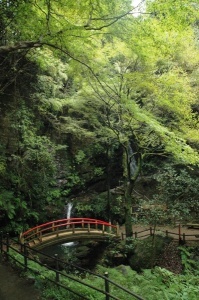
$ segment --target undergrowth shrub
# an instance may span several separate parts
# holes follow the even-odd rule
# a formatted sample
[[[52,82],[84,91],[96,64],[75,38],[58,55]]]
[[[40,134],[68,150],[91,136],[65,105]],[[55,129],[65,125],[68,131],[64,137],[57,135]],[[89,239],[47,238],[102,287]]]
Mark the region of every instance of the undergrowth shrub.
[[[190,271],[181,275],[177,275],[163,268],[158,267],[143,270],[142,273],[138,273],[130,268],[130,266],[121,265],[115,268],[106,268],[102,266],[97,266],[96,270],[96,274],[103,274],[108,271],[109,277],[111,280],[148,300],[198,300],[199,288],[199,277],[198,273]],[[64,271],[60,276],[60,283],[73,291],[77,292],[83,296],[81,297],[54,284],[51,280],[55,280],[55,272],[52,270],[48,270],[45,266],[41,266],[37,263],[33,261],[29,261],[28,264],[29,270],[23,275],[30,277],[34,277],[36,287],[40,289],[42,294],[42,299],[49,300],[63,300],[67,299],[74,300],[81,300],[85,297],[90,300],[104,300],[105,296],[97,291],[93,290],[89,287],[64,276]],[[77,277],[77,275],[71,275],[71,277],[82,282],[96,287],[100,289],[104,290],[104,279],[88,273],[85,273],[83,279],[80,273]],[[110,293],[117,297],[119,299],[132,300],[133,296],[128,294],[124,291],[110,283]],[[16,254],[15,258],[23,263],[23,258],[20,254]],[[17,263],[18,267],[23,268],[21,264]]]

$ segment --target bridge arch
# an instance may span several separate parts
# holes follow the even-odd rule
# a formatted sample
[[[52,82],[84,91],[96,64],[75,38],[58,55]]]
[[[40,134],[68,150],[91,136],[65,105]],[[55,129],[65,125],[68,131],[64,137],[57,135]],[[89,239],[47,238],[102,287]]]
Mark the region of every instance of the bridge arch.
[[[30,247],[38,250],[46,247],[51,245],[74,241],[87,240],[99,240],[103,241],[110,238],[114,238],[119,237],[119,233],[118,226],[112,225],[111,223],[100,220],[87,218],[72,218],[68,219],[62,219],[45,223],[30,229],[25,232],[20,234],[20,243],[27,243]]]

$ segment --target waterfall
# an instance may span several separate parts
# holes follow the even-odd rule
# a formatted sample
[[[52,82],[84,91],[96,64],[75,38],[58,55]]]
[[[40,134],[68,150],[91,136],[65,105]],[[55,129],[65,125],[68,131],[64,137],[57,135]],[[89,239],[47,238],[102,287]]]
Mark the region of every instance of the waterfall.
[[[66,218],[69,219],[71,218],[71,213],[73,205],[73,204],[69,202],[66,206],[65,208],[66,214]]]
[[[130,144],[128,146],[128,154],[129,158],[128,159],[130,166],[130,175],[133,176],[134,176],[135,172],[136,172],[137,166],[135,158],[135,155],[132,148]]]
[[[73,206],[74,205],[70,202],[69,201],[65,207],[65,215],[67,219],[70,219],[71,218],[71,214]],[[62,244],[62,246],[68,247],[69,246],[73,246],[74,244],[74,242],[70,242]]]

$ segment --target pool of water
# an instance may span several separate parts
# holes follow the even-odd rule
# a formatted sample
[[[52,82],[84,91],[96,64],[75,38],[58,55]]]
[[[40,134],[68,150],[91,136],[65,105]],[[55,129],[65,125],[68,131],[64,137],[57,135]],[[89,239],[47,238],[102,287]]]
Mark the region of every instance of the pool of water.
[[[87,241],[83,242],[79,242],[67,243],[60,245],[53,245],[45,248],[40,251],[44,254],[44,256],[40,255],[39,256],[40,260],[45,264],[49,265],[51,267],[55,267],[55,254],[57,254],[58,258],[70,264],[71,263],[74,265],[81,267],[85,269],[93,270],[103,254],[104,251],[107,245],[107,243],[91,241]],[[52,258],[45,257],[45,254],[51,257]]]

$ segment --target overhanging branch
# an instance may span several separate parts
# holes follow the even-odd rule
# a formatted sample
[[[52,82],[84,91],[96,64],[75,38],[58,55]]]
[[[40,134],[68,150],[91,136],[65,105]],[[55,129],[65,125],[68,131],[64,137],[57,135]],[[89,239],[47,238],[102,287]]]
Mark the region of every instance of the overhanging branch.
[[[38,41],[35,42],[31,41],[22,41],[24,42],[20,42],[13,45],[1,46],[0,47],[0,54],[8,53],[20,50],[28,49],[33,48],[37,48],[42,46],[42,43]]]

